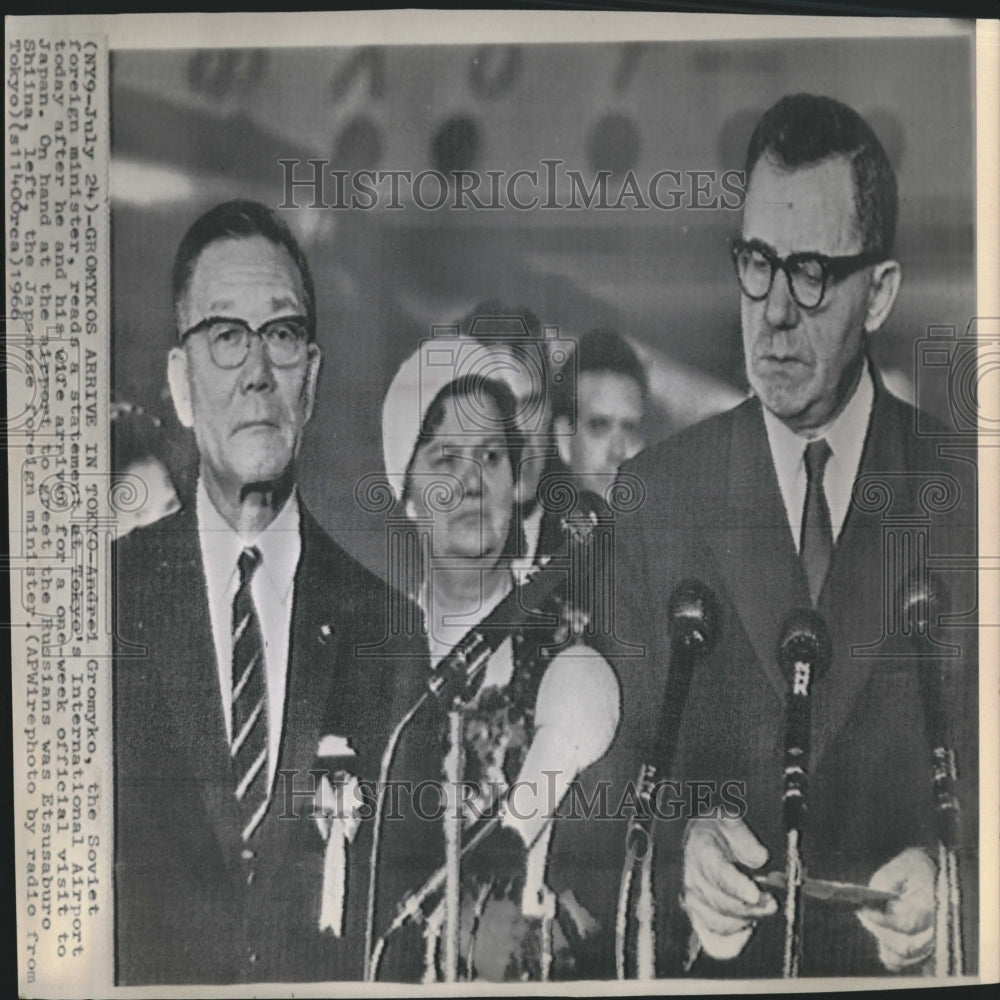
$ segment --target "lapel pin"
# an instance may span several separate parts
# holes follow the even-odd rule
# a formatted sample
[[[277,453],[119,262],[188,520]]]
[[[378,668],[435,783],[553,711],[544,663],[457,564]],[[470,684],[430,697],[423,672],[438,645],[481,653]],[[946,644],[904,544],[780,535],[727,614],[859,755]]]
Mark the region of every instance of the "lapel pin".
[[[319,627],[319,639],[321,643],[326,644],[330,643],[333,639],[335,635],[335,630],[332,625],[325,623]]]

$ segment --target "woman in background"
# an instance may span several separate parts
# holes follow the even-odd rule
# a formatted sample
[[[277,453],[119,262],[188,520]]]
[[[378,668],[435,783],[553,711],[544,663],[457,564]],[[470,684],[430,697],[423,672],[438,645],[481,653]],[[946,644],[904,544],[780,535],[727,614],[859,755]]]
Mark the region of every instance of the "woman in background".
[[[515,517],[515,476],[520,452],[513,395],[504,383],[473,374],[454,377],[454,367],[435,363],[434,344],[425,344],[403,364],[390,387],[383,409],[383,444],[388,480],[417,538],[419,557],[409,589],[423,613],[432,671],[473,626],[482,621],[513,589],[519,526]],[[585,732],[588,745],[579,756],[594,758],[593,739],[610,745],[618,719],[618,684],[606,662],[576,640],[584,619],[565,593],[556,593],[543,608],[545,615],[512,631],[488,661],[481,684],[468,700],[464,718],[464,780],[472,783],[463,822],[467,835],[481,818],[501,811],[509,788],[523,775],[528,754],[575,777],[560,751]],[[462,860],[460,978],[515,980],[578,977],[581,945],[597,929],[569,890],[556,899],[543,884],[550,824],[543,820],[559,804],[542,796],[532,801],[539,815],[533,823],[520,828],[508,819]],[[439,980],[445,903],[436,900],[424,926],[424,981]],[[442,760],[447,749],[447,725],[443,720],[440,731]],[[527,794],[519,814],[532,812]]]

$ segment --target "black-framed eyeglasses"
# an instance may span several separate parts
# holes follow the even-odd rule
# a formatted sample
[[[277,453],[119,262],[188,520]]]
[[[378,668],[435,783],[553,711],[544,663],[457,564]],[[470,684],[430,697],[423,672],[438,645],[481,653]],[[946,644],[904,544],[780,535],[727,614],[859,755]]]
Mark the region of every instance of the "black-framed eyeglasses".
[[[813,252],[794,253],[783,258],[777,255],[771,247],[759,240],[746,240],[735,238],[730,241],[730,250],[739,283],[744,294],[753,301],[761,301],[767,297],[771,289],[776,271],[780,269],[784,271],[793,300],[803,309],[815,309],[821,304],[829,287],[861,269],[884,260],[884,254],[868,251],[853,255],[832,257]]]
[[[217,366],[224,369],[233,369],[241,366],[249,354],[251,338],[258,334],[263,341],[270,363],[277,368],[292,368],[301,361],[306,351],[309,338],[307,320],[301,316],[291,316],[272,320],[255,329],[241,319],[218,317],[207,317],[180,335],[181,344],[196,333],[205,333],[210,356]]]

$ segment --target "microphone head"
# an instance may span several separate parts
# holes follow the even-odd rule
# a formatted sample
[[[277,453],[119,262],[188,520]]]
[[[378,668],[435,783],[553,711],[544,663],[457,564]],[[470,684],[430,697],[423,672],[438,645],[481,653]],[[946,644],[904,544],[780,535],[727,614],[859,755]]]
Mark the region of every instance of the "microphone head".
[[[712,590],[700,582],[688,580],[680,583],[673,591],[669,604],[668,630],[672,643],[678,643],[684,647],[703,654],[710,651],[718,637],[720,616],[717,601]]]
[[[822,617],[812,609],[802,608],[795,611],[788,617],[781,631],[778,648],[778,660],[783,672],[789,677],[793,675],[795,663],[810,663],[813,681],[824,675],[829,666],[832,656],[832,649],[828,631]]]
[[[932,584],[929,573],[915,569],[901,582],[899,602],[903,634],[925,636],[929,633],[931,624],[936,618],[940,608],[945,602],[944,588],[940,583]]]
[[[536,496],[543,510],[559,515],[559,524],[565,536],[566,543],[581,545],[589,542],[599,522],[608,520],[608,510],[597,495],[582,487],[579,477],[567,469],[543,474],[536,489]]]

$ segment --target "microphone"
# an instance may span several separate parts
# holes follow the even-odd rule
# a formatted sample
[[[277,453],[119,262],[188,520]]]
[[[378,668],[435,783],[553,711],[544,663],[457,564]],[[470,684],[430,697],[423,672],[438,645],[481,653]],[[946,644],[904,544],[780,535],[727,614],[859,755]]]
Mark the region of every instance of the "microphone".
[[[540,682],[535,705],[535,732],[518,777],[509,791],[501,813],[501,826],[518,832],[526,847],[530,848],[554,816],[555,811],[578,774],[604,756],[614,739],[620,717],[620,690],[616,675],[603,656],[586,646],[576,646],[560,653],[551,660]]]
[[[523,582],[511,590],[481,622],[471,628],[438,664],[428,683],[427,693],[439,702],[447,703],[455,699],[468,699],[476,693],[485,673],[487,661],[506,639],[519,629],[531,624],[541,605],[560,584],[566,582],[568,572],[565,558],[572,547],[587,544],[593,523],[580,534],[569,534],[563,547],[557,554],[545,557]]]
[[[925,566],[923,572],[916,568],[903,582],[901,603],[902,629],[913,641],[926,733],[931,749],[931,782],[936,811],[938,841],[938,872],[935,885],[935,972],[938,976],[961,975],[964,970],[961,893],[957,853],[959,840],[959,805],[954,789],[956,770],[954,751],[949,745],[943,686],[941,659],[929,651],[936,645],[929,629],[946,597],[943,587],[931,585]]]
[[[668,605],[668,633],[670,640],[670,659],[656,746],[652,753],[646,753],[638,778],[639,806],[629,820],[625,838],[626,855],[619,888],[615,936],[615,956],[618,978],[624,979],[628,973],[629,941],[633,940],[635,955],[635,978],[648,979],[655,977],[655,910],[652,871],[652,828],[654,816],[652,805],[660,774],[669,775],[672,770],[682,717],[696,661],[710,652],[718,637],[720,616],[715,594],[702,583],[688,580],[676,585]],[[639,892],[632,920],[632,882],[638,866]],[[629,933],[630,923],[635,925],[634,936]]]
[[[823,619],[812,609],[801,609],[792,613],[783,627],[778,647],[778,663],[790,683],[786,722],[783,810],[786,830],[801,832],[806,812],[811,721],[811,692],[813,683],[825,673],[831,660],[831,642]]]
[[[798,978],[802,952],[802,912],[801,899],[804,871],[801,853],[801,838],[807,810],[808,774],[810,745],[812,685],[828,668],[831,657],[831,642],[823,619],[813,609],[798,609],[788,618],[781,632],[777,654],[781,670],[789,680],[786,727],[783,806],[783,816],[787,837],[785,919],[785,933],[782,970],[784,978]]]
[[[695,663],[710,652],[718,638],[720,613],[714,593],[702,583],[688,580],[680,583],[673,591],[668,606],[668,634],[670,638],[670,661],[661,719],[658,729],[659,738],[652,761],[645,762],[640,770],[638,794],[643,807],[641,815],[630,826],[629,841],[636,823],[648,830],[652,817],[651,803],[659,776],[671,774],[681,722]]]
[[[939,838],[946,847],[953,848],[957,844],[958,828],[958,803],[954,791],[956,769],[954,753],[949,743],[940,660],[935,656],[923,655],[917,659],[917,671],[927,737],[931,750],[931,775],[933,794],[937,809]],[[901,605],[903,627],[916,641],[929,645],[930,627],[946,597],[942,588],[932,586],[926,575],[915,572],[903,583]]]
[[[540,682],[535,708],[535,735],[517,779],[510,792],[499,813],[477,825],[461,849],[461,858],[467,857],[501,825],[516,832],[528,849],[536,843],[550,821],[570,784],[580,772],[601,758],[613,741],[620,715],[620,689],[614,672],[601,655],[585,647],[575,647],[554,657]],[[394,920],[382,938],[382,942],[411,919],[426,920],[428,902],[445,883],[447,866],[440,867],[418,890],[406,894],[398,904]],[[521,789],[528,791],[532,785],[551,794],[522,795]]]

